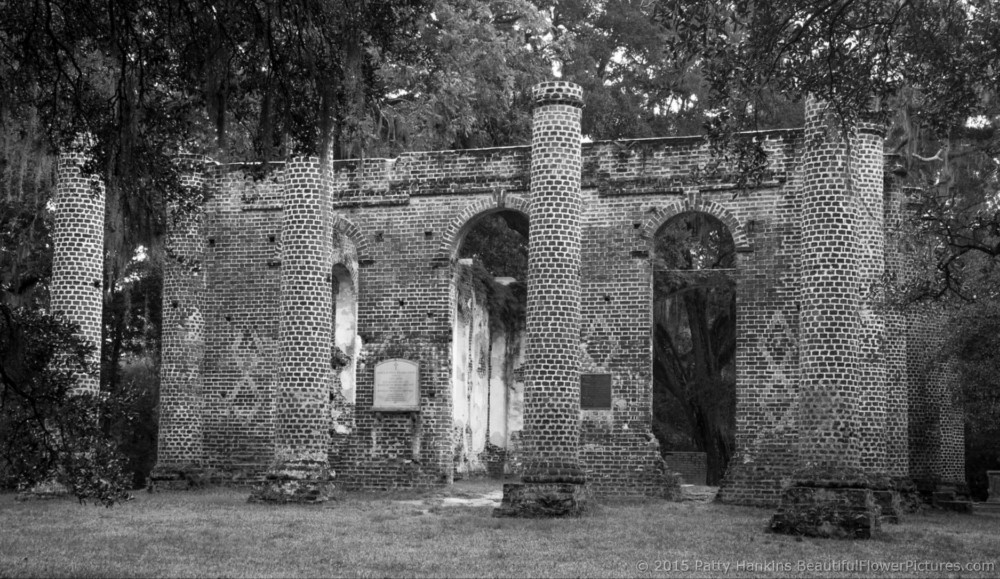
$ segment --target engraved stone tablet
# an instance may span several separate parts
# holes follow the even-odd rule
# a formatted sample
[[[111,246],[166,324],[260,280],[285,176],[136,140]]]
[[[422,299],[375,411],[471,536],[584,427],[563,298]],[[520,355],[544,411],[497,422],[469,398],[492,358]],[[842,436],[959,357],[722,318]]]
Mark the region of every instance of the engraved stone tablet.
[[[600,409],[604,410],[612,408],[612,399],[611,392],[612,376],[609,374],[581,374],[581,400],[580,405],[581,409]]]
[[[373,411],[420,411],[419,393],[418,363],[402,359],[390,359],[379,363],[375,366],[374,377],[374,394]]]

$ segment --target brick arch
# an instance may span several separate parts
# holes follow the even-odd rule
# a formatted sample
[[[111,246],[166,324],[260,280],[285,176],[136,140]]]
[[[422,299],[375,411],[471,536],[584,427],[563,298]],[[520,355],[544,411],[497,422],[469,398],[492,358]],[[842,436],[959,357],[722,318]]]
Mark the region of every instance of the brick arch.
[[[749,251],[751,247],[745,230],[734,214],[722,205],[713,201],[707,201],[701,198],[688,198],[674,202],[664,207],[658,208],[645,220],[643,229],[644,237],[652,242],[660,228],[669,220],[678,215],[689,212],[702,212],[717,218],[728,228],[733,238],[737,253]]]
[[[354,223],[341,215],[334,215],[332,219],[332,225],[333,229],[339,231],[345,235],[354,243],[357,254],[358,266],[367,265],[373,263],[370,245],[368,239]]]
[[[443,236],[434,260],[445,263],[451,260],[458,249],[458,244],[470,227],[474,218],[485,213],[490,213],[502,210],[515,210],[529,217],[529,202],[520,196],[505,194],[501,192],[485,199],[481,199],[465,206],[460,213],[455,216],[449,224]]]

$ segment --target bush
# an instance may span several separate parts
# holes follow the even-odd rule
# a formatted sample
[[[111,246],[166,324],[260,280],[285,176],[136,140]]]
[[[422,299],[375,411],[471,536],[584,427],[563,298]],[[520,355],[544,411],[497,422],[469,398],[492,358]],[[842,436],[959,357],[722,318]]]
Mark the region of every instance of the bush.
[[[62,318],[26,308],[13,309],[0,303],[0,454],[1,472],[21,489],[54,481],[62,483],[81,501],[92,500],[107,507],[127,498],[131,475],[124,472],[125,459],[110,434],[110,425],[133,422],[131,410],[136,404],[127,396],[113,397],[79,390],[82,379],[96,379],[92,346],[77,337],[78,327]]]

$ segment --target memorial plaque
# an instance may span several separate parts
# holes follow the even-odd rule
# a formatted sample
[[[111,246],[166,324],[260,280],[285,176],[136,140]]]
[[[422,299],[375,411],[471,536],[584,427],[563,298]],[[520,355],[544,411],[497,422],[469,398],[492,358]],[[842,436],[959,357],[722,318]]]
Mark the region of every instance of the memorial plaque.
[[[399,359],[390,359],[376,364],[374,372],[374,392],[373,411],[396,411],[403,412],[420,410],[418,364],[409,360]]]
[[[611,392],[612,376],[609,374],[580,374],[581,386],[581,400],[580,405],[581,409],[602,410],[608,410],[612,408],[612,399]]]

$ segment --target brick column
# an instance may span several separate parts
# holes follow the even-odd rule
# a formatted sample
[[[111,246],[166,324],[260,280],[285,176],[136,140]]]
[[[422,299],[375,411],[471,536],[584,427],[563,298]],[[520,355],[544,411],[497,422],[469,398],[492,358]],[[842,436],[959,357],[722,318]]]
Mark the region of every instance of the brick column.
[[[579,464],[579,380],[581,224],[581,131],[582,88],[574,84],[565,82],[547,82],[535,86],[532,136],[528,300],[526,327],[524,426],[522,437],[525,469],[521,485],[504,485],[504,503],[496,514],[515,516],[560,516],[578,514],[582,506],[581,494],[585,476]]]
[[[98,177],[83,174],[82,168],[88,157],[84,153],[78,151],[61,154],[59,158],[55,205],[55,221],[53,235],[53,257],[50,296],[51,311],[79,325],[79,337],[96,347],[90,360],[96,373],[99,366],[102,331],[105,193],[104,183]],[[98,394],[99,380],[96,374],[80,378],[76,392]]]
[[[193,486],[203,467],[202,391],[205,347],[204,338],[205,273],[204,262],[205,240],[202,233],[203,207],[180,212],[175,204],[170,204],[167,211],[165,254],[163,266],[160,407],[157,459],[151,478],[156,487],[182,489]],[[180,184],[186,196],[195,196],[206,186],[205,161],[201,156],[185,156],[175,159],[179,173]]]
[[[860,465],[860,441],[857,422],[858,390],[860,252],[856,207],[856,184],[849,183],[847,143],[838,119],[828,118],[825,104],[809,98],[806,105],[805,148],[803,163],[801,255],[800,374],[798,422],[801,464],[808,467],[857,470]]]
[[[859,279],[859,338],[858,380],[859,392],[857,417],[860,442],[860,466],[866,473],[885,474],[887,469],[886,408],[886,326],[883,284],[885,269],[884,175],[884,131],[880,124],[861,122],[851,137],[851,178],[855,193],[859,255],[858,265]]]
[[[886,419],[885,426],[886,448],[886,471],[889,476],[901,483],[909,480],[908,407],[908,378],[906,365],[907,341],[907,324],[901,306],[897,304],[888,304],[885,319],[885,362]],[[885,268],[891,283],[901,284],[906,276],[901,246],[903,234],[902,211],[903,196],[897,180],[887,178],[884,191]]]
[[[331,377],[332,296],[329,248],[332,234],[329,205],[325,200],[329,187],[316,158],[294,159],[286,165],[282,231],[281,261],[282,271],[279,334],[279,374],[275,405],[275,456],[265,484],[255,490],[250,500],[273,502],[321,502],[327,500],[331,488],[328,464],[329,438],[329,392]]]
[[[772,530],[796,534],[868,538],[878,522],[878,516],[868,482],[861,472],[862,436],[857,415],[861,409],[859,355],[861,351],[860,295],[862,255],[859,238],[859,207],[863,196],[850,159],[852,150],[840,119],[833,116],[826,105],[811,98],[806,101],[805,149],[802,162],[801,257],[800,371],[798,421],[800,466],[793,486],[784,491],[780,508],[771,523]]]

